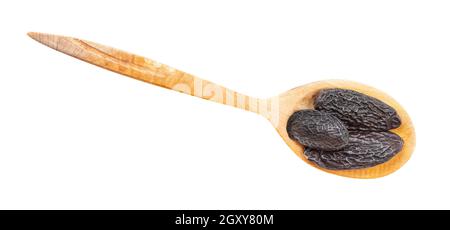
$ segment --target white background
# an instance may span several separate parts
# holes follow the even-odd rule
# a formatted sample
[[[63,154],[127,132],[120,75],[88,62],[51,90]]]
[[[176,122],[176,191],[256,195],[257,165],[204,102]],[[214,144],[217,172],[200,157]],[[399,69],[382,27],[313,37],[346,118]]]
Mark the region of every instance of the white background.
[[[40,1],[0,1],[0,208],[5,209],[415,209],[450,209],[449,167],[450,159],[448,134],[449,126],[448,80],[450,76],[450,1],[444,1],[220,1]],[[252,96],[268,97],[309,82],[332,78],[355,80],[381,89],[397,99],[408,111],[416,127],[417,145],[411,160],[400,170],[387,177],[371,180],[350,179],[328,174],[308,166],[291,151],[265,119],[253,114],[170,91],[127,78],[82,62],[47,48],[25,36],[28,31],[46,32],[84,38],[146,56]]]

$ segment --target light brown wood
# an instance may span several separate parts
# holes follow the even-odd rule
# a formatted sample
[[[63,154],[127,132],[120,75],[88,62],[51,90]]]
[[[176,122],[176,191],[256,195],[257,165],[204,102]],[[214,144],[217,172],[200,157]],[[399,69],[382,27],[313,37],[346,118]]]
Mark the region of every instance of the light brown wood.
[[[75,38],[41,33],[30,32],[28,35],[35,40],[51,48],[76,58],[120,74],[139,80],[183,93],[194,96],[258,113],[258,104],[264,104],[264,100],[247,96],[205,80],[150,59],[96,43]]]
[[[353,82],[338,80],[333,80],[317,82],[295,88],[280,95],[267,99],[262,99],[250,97],[170,67],[147,58],[132,54],[92,42],[75,38],[33,32],[28,34],[32,38],[41,43],[59,51],[87,62],[132,78],[197,97],[257,113],[265,117],[271,122],[285,142],[300,158],[309,164],[321,170],[341,176],[356,178],[375,178],[387,175],[399,169],[411,156],[415,143],[415,135],[413,125],[406,111],[394,100],[386,94],[374,88]],[[351,89],[379,99],[390,105],[397,110],[402,120],[402,126],[392,131],[399,135],[404,141],[404,146],[401,152],[392,159],[385,163],[371,168],[354,170],[328,170],[320,168],[307,160],[303,154],[303,147],[289,138],[286,129],[286,124],[289,117],[294,111],[313,107],[313,97],[319,90],[325,88],[340,88]]]

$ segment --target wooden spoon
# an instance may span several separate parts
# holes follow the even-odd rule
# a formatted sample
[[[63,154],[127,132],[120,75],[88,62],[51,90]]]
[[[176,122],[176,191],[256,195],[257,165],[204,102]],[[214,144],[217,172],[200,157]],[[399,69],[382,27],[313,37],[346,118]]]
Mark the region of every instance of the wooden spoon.
[[[356,178],[375,178],[387,175],[399,169],[410,157],[413,151],[415,143],[415,134],[413,125],[410,118],[404,109],[393,99],[381,91],[359,83],[341,80],[329,80],[316,82],[297,87],[272,98],[262,99],[250,97],[186,73],[149,59],[85,40],[41,33],[29,32],[29,36],[39,42],[61,52],[95,65],[142,81],[198,97],[256,113],[265,117],[271,122],[285,142],[299,157],[310,165],[324,171],[341,176]],[[304,147],[289,138],[286,129],[288,117],[297,110],[313,108],[313,97],[320,90],[326,88],[336,88],[351,89],[376,98],[393,107],[400,116],[402,123],[400,127],[392,131],[400,136],[404,142],[403,149],[396,156],[384,163],[370,168],[350,170],[329,170],[318,167],[306,159],[303,153]]]

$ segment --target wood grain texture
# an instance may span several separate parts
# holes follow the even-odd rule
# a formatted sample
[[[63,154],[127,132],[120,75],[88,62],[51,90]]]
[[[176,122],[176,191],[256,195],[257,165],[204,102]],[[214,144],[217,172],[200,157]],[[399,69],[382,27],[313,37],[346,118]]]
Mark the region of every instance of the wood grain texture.
[[[51,48],[76,58],[120,74],[165,88],[173,90],[204,99],[228,105],[245,110],[259,113],[259,107],[265,103],[265,100],[252,97],[242,94],[176,69],[148,58],[126,52],[121,50],[85,40],[70,37],[41,33],[31,32],[27,34],[35,40]]]
[[[410,118],[404,109],[393,99],[383,92],[368,86],[350,81],[334,80],[315,82],[292,89],[278,96],[266,99],[262,99],[250,97],[170,67],[147,58],[132,54],[113,48],[92,42],[75,38],[39,33],[28,33],[30,37],[41,43],[54,49],[87,62],[132,78],[197,97],[257,113],[265,117],[271,122],[285,142],[299,157],[310,165],[324,171],[342,176],[356,178],[375,178],[387,175],[395,171],[405,164],[412,154],[415,144],[415,134],[413,125]],[[393,107],[399,115],[403,124],[398,128],[391,131],[399,135],[404,141],[404,146],[401,152],[387,162],[367,169],[347,170],[329,170],[318,167],[307,160],[303,153],[304,147],[289,138],[286,129],[287,119],[297,110],[313,108],[313,98],[318,91],[326,88],[337,88],[350,89],[376,98]]]

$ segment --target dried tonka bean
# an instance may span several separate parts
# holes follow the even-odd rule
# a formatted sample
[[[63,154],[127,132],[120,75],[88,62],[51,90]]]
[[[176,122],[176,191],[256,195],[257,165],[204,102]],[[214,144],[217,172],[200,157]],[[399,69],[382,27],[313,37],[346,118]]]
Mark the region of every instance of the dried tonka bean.
[[[386,131],[400,126],[401,122],[400,118],[397,113],[392,107],[377,99],[352,90],[340,89],[323,89],[317,95],[314,102],[315,109],[328,113],[338,118],[345,123],[349,130],[376,131]]]
[[[318,148],[326,150],[336,150],[345,146],[348,142],[348,130],[340,120],[326,113],[314,110],[300,110],[291,115],[287,123],[287,131],[290,138],[297,141],[303,145],[314,148]]]
[[[313,162],[323,168],[335,170],[356,169],[371,167],[383,163],[387,161],[397,154],[403,148],[403,140],[396,134],[389,132],[373,132],[351,131],[349,133],[349,144],[342,149],[335,151],[327,151],[310,148],[306,148],[304,153],[308,160]]]

